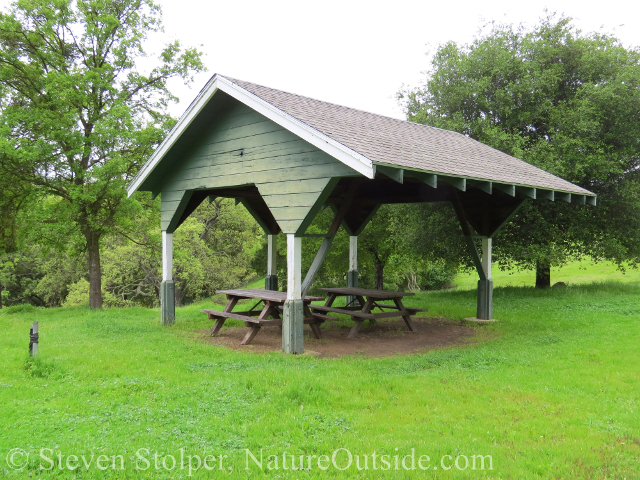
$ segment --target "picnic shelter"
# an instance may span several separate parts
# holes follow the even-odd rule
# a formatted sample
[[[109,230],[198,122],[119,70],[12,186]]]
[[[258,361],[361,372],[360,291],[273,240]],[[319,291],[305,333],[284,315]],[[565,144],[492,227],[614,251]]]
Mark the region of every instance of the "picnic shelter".
[[[303,300],[339,227],[345,228],[350,237],[350,259],[346,285],[357,288],[357,238],[382,204],[448,201],[453,205],[478,273],[477,319],[492,320],[491,250],[493,237],[527,200],[559,201],[595,205],[597,197],[589,191],[459,133],[378,115],[293,94],[216,74],[208,82],[127,188],[129,196],[138,190],[160,195],[163,256],[163,278],[161,286],[161,317],[164,324],[172,324],[175,318],[174,287],[172,276],[172,234],[201,203],[210,197],[228,197],[242,203],[268,235],[269,248],[266,290],[277,290],[275,236],[283,231],[287,239],[287,290],[283,310],[283,348],[286,353],[303,353]],[[301,243],[306,231],[320,209],[330,206],[335,216],[312,265],[303,279],[301,268]],[[480,252],[475,242],[479,237]]]

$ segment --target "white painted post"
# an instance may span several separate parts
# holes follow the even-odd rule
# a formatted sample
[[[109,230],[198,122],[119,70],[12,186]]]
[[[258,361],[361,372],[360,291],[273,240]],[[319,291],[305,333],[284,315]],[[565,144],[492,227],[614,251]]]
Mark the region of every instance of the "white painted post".
[[[267,275],[277,275],[276,268],[276,235],[268,235],[268,258]]]
[[[482,238],[482,267],[486,276],[486,279],[478,281],[478,292],[477,315],[477,319],[482,320],[493,320],[493,285],[491,277],[492,257],[492,238],[486,237],[488,238]]]
[[[278,291],[278,282],[276,266],[277,249],[276,238],[278,238],[274,235],[268,235],[268,247],[267,270],[267,275],[265,279],[265,289]]]
[[[349,264],[349,271],[357,271],[357,256],[358,240],[358,236],[350,236]]]
[[[161,310],[161,320],[163,325],[167,326],[175,323],[175,284],[173,280],[173,234],[166,231],[162,231],[162,258],[163,262],[162,271],[162,280],[160,292]]]
[[[162,250],[163,270],[163,274],[162,281],[169,281],[173,280],[172,274],[173,262],[173,234],[162,230]]]
[[[294,234],[287,234],[287,274],[288,278],[287,291],[287,299],[292,300],[301,299],[301,237],[295,237]]]
[[[492,258],[492,238],[488,237],[482,239],[482,264],[486,274],[486,278],[490,280],[492,278],[491,274]]]
[[[297,237],[293,234],[287,234],[287,300],[285,301],[283,314],[283,349],[285,353],[300,354],[304,352],[303,341],[303,334],[304,318],[303,303],[301,295],[301,238]]]

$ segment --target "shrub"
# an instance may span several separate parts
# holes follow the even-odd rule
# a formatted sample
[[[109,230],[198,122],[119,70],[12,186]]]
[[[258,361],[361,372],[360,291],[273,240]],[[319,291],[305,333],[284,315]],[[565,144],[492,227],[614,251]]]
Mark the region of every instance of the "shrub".
[[[444,265],[430,264],[418,270],[417,274],[418,284],[421,290],[437,290],[450,287],[456,275],[456,272],[446,268]]]
[[[63,304],[64,307],[89,306],[89,282],[85,279],[80,279],[79,281],[73,284],[69,288],[69,292]]]

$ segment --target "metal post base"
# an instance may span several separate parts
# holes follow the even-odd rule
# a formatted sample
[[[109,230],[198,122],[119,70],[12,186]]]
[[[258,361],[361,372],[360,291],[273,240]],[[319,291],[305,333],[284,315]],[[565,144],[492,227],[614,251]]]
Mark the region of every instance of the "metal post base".
[[[491,279],[478,281],[477,300],[477,319],[482,320],[491,320],[493,317],[493,283]]]
[[[265,279],[265,289],[267,290],[278,291],[278,279],[277,275],[267,275]]]
[[[304,330],[304,315],[303,302],[300,298],[299,300],[288,300],[284,303],[282,333],[283,349],[286,354],[302,354],[304,351],[303,336]]]
[[[161,284],[160,294],[161,310],[161,323],[166,326],[175,324],[175,282],[171,280],[169,281],[163,281]]]
[[[350,270],[346,273],[347,287],[351,287],[358,288],[358,270]],[[346,301],[347,305],[357,305],[356,302],[357,301],[355,296],[350,295],[346,297]]]

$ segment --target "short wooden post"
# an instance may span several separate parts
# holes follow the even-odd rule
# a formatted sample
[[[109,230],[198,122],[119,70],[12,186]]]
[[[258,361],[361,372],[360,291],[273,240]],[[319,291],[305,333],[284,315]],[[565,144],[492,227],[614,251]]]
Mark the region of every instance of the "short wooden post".
[[[358,236],[350,236],[349,261],[349,269],[346,274],[346,283],[347,287],[353,287],[357,289],[358,285],[357,252]],[[350,295],[346,297],[347,305],[353,305],[356,301],[356,297]]]
[[[175,323],[175,284],[172,277],[173,259],[173,240],[172,238],[173,234],[166,231],[162,231],[162,248],[163,270],[163,277],[160,291],[161,313],[161,321],[163,325],[167,326]]]
[[[477,318],[480,320],[492,320],[493,314],[493,298],[492,300],[493,288],[491,275],[492,253],[492,237],[484,237],[482,240],[482,266],[486,278],[478,280],[477,305]]]
[[[30,356],[35,356],[38,354],[39,334],[39,328],[38,321],[34,321],[32,326],[30,330],[30,337],[29,350]]]
[[[302,354],[304,350],[303,341],[304,313],[301,286],[301,238],[297,237],[293,234],[287,234],[287,299],[285,302],[283,312],[283,328],[282,333],[283,349],[286,354]]]
[[[267,275],[265,279],[265,289],[277,291],[278,289],[278,280],[276,266],[277,248],[276,239],[276,235],[268,235],[268,248],[267,271]]]

